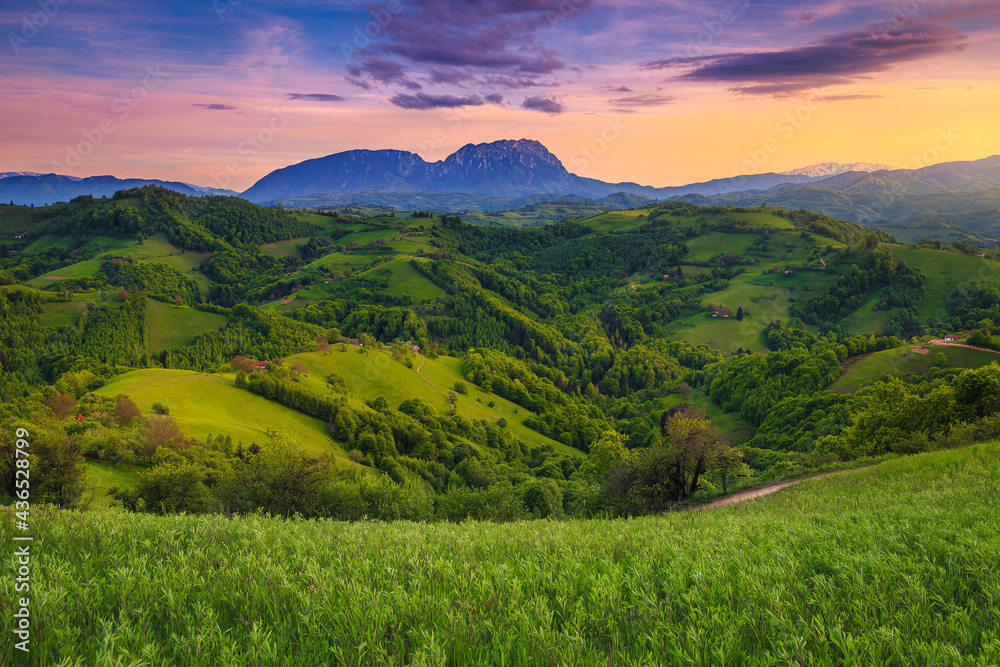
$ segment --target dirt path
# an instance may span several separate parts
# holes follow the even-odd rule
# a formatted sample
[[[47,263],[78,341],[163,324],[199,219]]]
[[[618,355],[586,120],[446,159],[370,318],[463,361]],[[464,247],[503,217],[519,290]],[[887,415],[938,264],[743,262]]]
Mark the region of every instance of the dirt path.
[[[729,506],[775,493],[780,490],[805,481],[819,479],[840,473],[846,471],[831,471],[805,478],[799,479],[782,481],[768,486],[739,492],[731,494],[708,503],[690,508],[694,510],[710,509]]]
[[[998,351],[987,348],[972,346],[965,344],[957,343],[940,339],[936,339],[928,342],[927,345],[958,347],[997,354],[1000,354],[1000,351]]]
[[[420,372],[426,361],[426,357],[421,354],[421,364],[416,368],[416,373],[435,389],[444,396],[454,410],[455,406],[448,394]]]

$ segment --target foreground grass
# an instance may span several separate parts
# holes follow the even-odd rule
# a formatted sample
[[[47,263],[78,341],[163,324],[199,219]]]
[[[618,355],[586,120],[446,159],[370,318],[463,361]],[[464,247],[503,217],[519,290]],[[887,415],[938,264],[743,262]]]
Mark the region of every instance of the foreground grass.
[[[1000,518],[997,501],[1000,443],[912,457],[797,485],[772,496],[732,508],[629,520],[440,525],[283,521],[266,518],[161,517],[33,511],[32,660],[35,664],[228,665],[424,664],[473,665],[994,665],[1000,663]],[[12,508],[0,508],[0,538],[9,555]],[[15,597],[9,568],[0,586],[0,600]],[[16,664],[10,641],[0,649],[2,664]]]

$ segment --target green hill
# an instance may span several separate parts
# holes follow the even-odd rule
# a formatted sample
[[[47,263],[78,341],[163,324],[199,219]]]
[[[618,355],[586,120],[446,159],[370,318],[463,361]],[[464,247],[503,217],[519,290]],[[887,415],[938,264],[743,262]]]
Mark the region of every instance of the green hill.
[[[331,439],[325,423],[235,387],[230,377],[164,369],[135,370],[121,376],[97,390],[98,395],[113,397],[122,394],[132,398],[144,413],[152,414],[152,404],[158,402],[167,406],[185,435],[203,440],[211,435],[231,436],[234,442],[261,443],[269,440],[272,433],[296,440],[308,451],[314,454],[329,453],[347,462],[346,452]]]
[[[616,521],[433,524],[283,520],[261,516],[151,516],[94,511],[82,514],[37,507],[32,509],[32,657],[42,663],[132,661],[193,666],[256,663],[309,665],[348,664],[745,664],[749,662],[816,664],[995,664],[1000,658],[995,611],[1000,589],[1000,521],[994,498],[1000,445],[996,443],[906,458],[801,484],[759,500],[729,508]],[[0,508],[0,538],[9,543],[14,525],[13,507]],[[0,647],[3,663],[14,664],[13,641]]]

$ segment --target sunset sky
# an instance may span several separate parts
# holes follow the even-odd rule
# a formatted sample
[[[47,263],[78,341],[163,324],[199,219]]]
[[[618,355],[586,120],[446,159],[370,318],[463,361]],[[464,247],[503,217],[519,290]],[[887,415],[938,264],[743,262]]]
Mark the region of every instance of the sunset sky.
[[[821,162],[877,162],[904,167],[1000,154],[1000,0],[974,2],[829,0],[815,2],[635,0],[383,0],[369,4],[341,1],[176,0],[154,3],[113,0],[11,0],[0,4],[0,100],[0,170],[168,179],[243,190],[277,167],[353,148],[397,148],[439,161],[465,143],[524,138],[541,140],[575,174],[665,187],[742,173],[782,171]]]

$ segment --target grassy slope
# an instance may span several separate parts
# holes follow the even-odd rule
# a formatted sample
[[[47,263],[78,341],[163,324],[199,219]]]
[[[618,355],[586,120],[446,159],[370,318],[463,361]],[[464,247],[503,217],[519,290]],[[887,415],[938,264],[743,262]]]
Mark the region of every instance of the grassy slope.
[[[93,259],[80,261],[76,263],[44,274],[26,282],[29,286],[40,288],[44,287],[58,281],[57,278],[73,278],[93,275],[100,269],[99,260]]]
[[[150,351],[157,351],[176,348],[191,343],[197,334],[217,329],[228,321],[225,316],[201,311],[188,307],[180,307],[148,299],[146,312]]]
[[[427,300],[432,300],[444,295],[443,290],[426,277],[422,275],[410,264],[411,258],[407,257],[400,257],[379,265],[365,272],[356,275],[360,278],[373,278],[385,276],[388,280],[388,286],[385,292],[393,296],[411,296],[415,303]]]
[[[418,397],[440,413],[445,414],[451,409],[445,394],[452,389],[457,380],[464,380],[460,371],[460,359],[449,357],[427,359],[421,371],[422,377],[415,372],[420,365],[421,356],[410,357],[413,368],[409,369],[402,363],[393,360],[390,353],[384,350],[369,350],[367,355],[360,353],[360,349],[349,345],[343,353],[338,345],[334,345],[328,353],[305,353],[287,357],[286,365],[299,361],[309,370],[308,377],[300,379],[303,385],[317,392],[326,391],[328,376],[334,372],[347,382],[354,397],[363,402],[383,394],[391,408],[397,408],[403,401]],[[487,419],[494,422],[501,417],[505,418],[512,433],[530,445],[550,444],[560,451],[583,456],[582,452],[552,440],[524,426],[523,421],[532,413],[494,394],[487,394],[468,382],[469,395],[457,395],[457,413],[471,419]],[[494,401],[494,408],[488,408],[488,401]],[[475,398],[482,398],[481,404]]]
[[[32,511],[32,657],[42,663],[227,665],[232,664],[484,664],[549,665],[629,664],[989,665],[1000,663],[997,604],[1000,594],[1000,516],[995,503],[1000,446],[996,443],[905,458],[799,485],[736,507],[637,519],[523,523],[504,525],[283,521],[260,517],[164,517],[93,512],[83,515],[40,508]],[[0,542],[12,545],[13,508],[0,508]],[[13,641],[0,646],[0,663],[13,664]],[[0,580],[0,596],[14,598],[13,576]]]
[[[158,369],[147,369],[134,371],[117,377],[96,392],[108,396],[123,394],[129,395],[145,413],[151,413],[153,402],[162,402],[167,406],[185,435],[203,440],[209,435],[230,435],[235,442],[265,442],[270,430],[297,440],[307,451],[316,454],[329,453],[346,460],[346,452],[330,439],[325,423],[235,387],[231,378],[185,371]]]
[[[885,378],[890,374],[902,376],[922,375],[932,368],[937,366],[937,354],[944,354],[947,359],[947,366],[951,368],[978,368],[994,362],[1000,362],[1000,356],[994,353],[951,346],[927,346],[929,353],[925,355],[913,352],[914,346],[906,345],[901,347],[868,355],[859,361],[849,364],[843,374],[829,387],[834,391],[842,393],[852,393],[858,389]]]
[[[928,248],[914,248],[898,246],[892,246],[893,253],[898,258],[906,261],[909,265],[918,267],[923,270],[927,278],[926,295],[918,310],[919,316],[924,318],[940,315],[946,320],[948,316],[948,306],[947,297],[961,282],[976,283],[986,280],[995,282],[1000,280],[1000,263],[959,253],[940,251]]]

